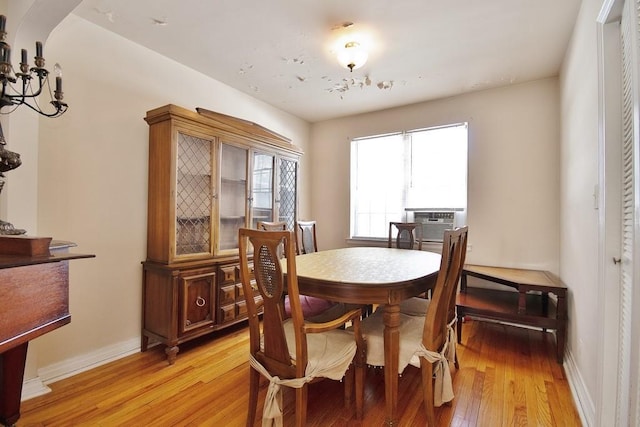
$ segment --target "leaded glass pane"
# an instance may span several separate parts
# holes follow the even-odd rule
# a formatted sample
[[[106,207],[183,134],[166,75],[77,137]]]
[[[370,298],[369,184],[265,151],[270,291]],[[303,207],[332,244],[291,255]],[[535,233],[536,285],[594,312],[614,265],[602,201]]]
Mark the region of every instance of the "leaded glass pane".
[[[280,202],[278,216],[279,214],[279,221],[286,222],[287,224],[287,229],[293,230],[295,225],[296,201],[297,162],[287,159],[280,159],[280,179],[279,198]]]
[[[206,252],[210,252],[211,242],[211,215],[212,209],[211,152],[212,146],[211,141],[178,132],[177,156],[176,193],[176,255],[182,255]]]

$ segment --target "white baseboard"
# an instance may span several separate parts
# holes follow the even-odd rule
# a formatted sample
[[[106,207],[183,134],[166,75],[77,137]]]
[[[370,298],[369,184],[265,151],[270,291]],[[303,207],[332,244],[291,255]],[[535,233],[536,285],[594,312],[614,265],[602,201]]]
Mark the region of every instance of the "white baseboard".
[[[568,382],[580,417],[582,422],[583,426],[587,427],[596,426],[595,419],[595,406],[593,400],[589,394],[582,377],[578,369],[573,356],[571,352],[567,350],[564,357],[564,367]]]
[[[41,368],[37,370],[38,376],[23,383],[22,400],[27,400],[46,393],[51,390],[45,385],[66,378],[119,359],[140,351],[140,338],[132,338],[130,340],[99,349],[89,353],[75,357],[47,366]]]
[[[23,382],[21,400],[22,401],[29,399],[49,393],[51,389],[45,385],[40,377],[36,377],[30,379]]]

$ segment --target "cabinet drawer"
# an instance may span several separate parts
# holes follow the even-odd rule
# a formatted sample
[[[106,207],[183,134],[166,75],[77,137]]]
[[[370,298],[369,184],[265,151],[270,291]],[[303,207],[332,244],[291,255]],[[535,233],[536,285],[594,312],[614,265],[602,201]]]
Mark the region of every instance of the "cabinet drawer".
[[[235,314],[236,312],[236,308],[235,303],[231,305],[221,306],[219,310],[220,323],[226,323],[234,320],[236,316]]]
[[[236,287],[236,291],[237,299],[240,300],[244,300],[245,298],[244,293],[244,289],[242,284],[240,283],[235,285]]]
[[[245,301],[243,300],[244,301],[239,301],[236,303],[236,307],[237,317],[246,317],[247,315],[247,306]]]
[[[237,284],[236,287],[237,291],[236,296],[236,300],[242,300],[246,299],[245,297],[243,285],[241,284]],[[254,297],[260,293],[257,289],[257,285],[255,284],[255,280],[252,280],[253,293],[252,294]]]
[[[236,299],[235,297],[236,291],[235,285],[230,285],[228,286],[224,286],[220,288],[220,292],[219,296],[220,306],[234,303]]]
[[[220,267],[220,285],[223,286],[237,283],[239,281],[238,266],[236,265],[229,265]]]
[[[236,284],[241,284],[240,268],[239,264],[229,265],[220,267],[221,275],[221,285]],[[252,282],[254,279],[254,269],[253,264],[251,261],[248,266]]]

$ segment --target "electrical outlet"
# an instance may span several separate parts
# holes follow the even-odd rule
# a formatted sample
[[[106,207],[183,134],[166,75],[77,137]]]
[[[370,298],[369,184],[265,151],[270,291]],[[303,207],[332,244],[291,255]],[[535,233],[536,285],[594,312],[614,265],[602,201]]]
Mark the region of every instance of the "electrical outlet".
[[[469,244],[467,246],[467,252],[471,252],[472,250],[472,246],[473,245]]]

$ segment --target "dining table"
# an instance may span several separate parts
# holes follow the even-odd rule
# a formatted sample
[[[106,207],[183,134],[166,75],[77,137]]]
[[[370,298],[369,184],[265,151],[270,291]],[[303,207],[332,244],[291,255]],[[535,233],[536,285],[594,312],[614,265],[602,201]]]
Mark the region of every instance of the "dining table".
[[[307,295],[344,303],[363,304],[378,304],[384,308],[384,343],[385,425],[398,426],[397,406],[398,402],[398,367],[400,339],[400,303],[404,300],[421,294],[434,287],[440,266],[441,254],[426,251],[376,247],[347,247],[316,252],[296,256],[296,269],[300,294]]]

